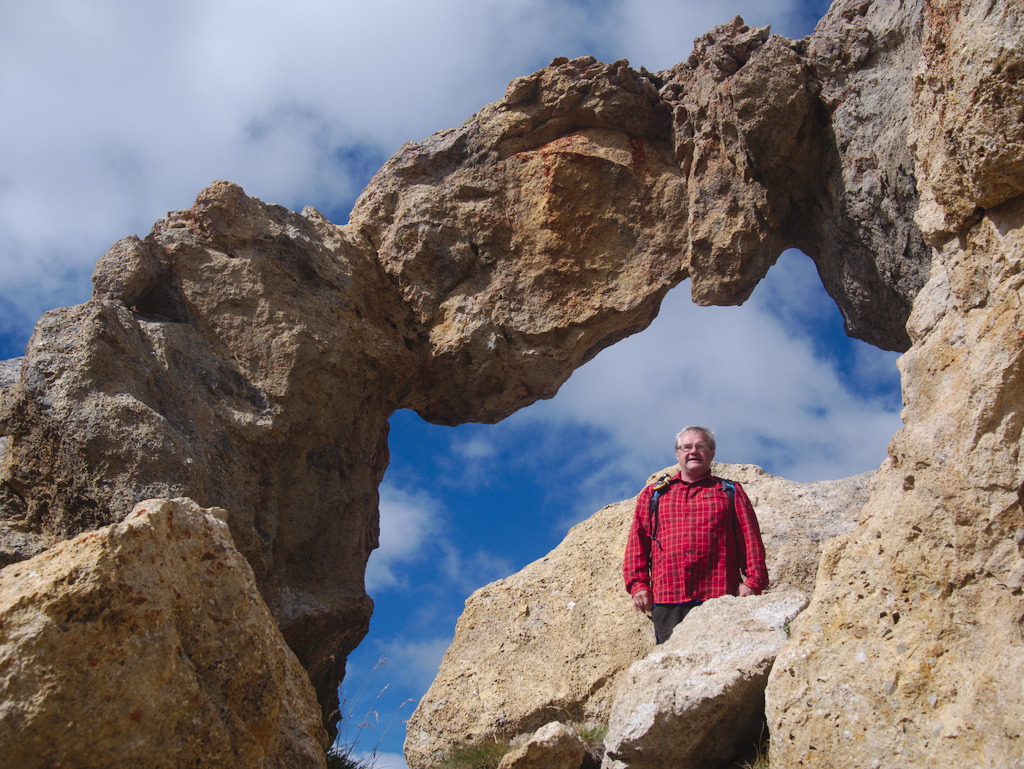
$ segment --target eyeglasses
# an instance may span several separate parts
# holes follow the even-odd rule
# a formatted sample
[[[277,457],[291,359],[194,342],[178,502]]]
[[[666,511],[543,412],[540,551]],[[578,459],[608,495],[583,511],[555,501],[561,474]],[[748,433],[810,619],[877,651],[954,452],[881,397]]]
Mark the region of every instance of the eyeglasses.
[[[677,449],[685,452],[692,451],[697,451],[703,453],[710,450],[709,444],[701,443],[696,444],[684,444],[677,446]]]

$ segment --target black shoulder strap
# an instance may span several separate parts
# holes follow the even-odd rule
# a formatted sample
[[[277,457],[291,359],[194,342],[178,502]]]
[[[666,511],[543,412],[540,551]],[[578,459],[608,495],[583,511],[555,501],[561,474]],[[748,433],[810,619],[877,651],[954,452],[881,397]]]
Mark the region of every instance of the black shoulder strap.
[[[735,505],[735,484],[732,480],[720,479],[720,484],[722,488],[727,494],[732,504]]]
[[[650,506],[651,532],[650,536],[652,541],[658,542],[660,548],[661,544],[657,539],[658,519],[658,508],[661,495],[670,487],[672,482],[678,479],[673,479],[667,474],[663,474],[653,485],[653,492],[651,497]]]
[[[738,523],[736,511],[735,498],[735,482],[724,479],[720,479],[720,484],[722,488],[728,495],[733,513],[732,523],[733,525],[734,536],[739,539]],[[744,563],[740,563],[740,570],[741,578],[745,578],[746,567]]]

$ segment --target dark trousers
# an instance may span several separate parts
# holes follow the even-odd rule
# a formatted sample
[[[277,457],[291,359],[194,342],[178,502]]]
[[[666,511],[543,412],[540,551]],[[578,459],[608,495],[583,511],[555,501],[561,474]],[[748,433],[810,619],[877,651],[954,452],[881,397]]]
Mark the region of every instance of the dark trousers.
[[[661,644],[668,640],[676,626],[686,617],[690,610],[701,603],[701,601],[692,601],[687,603],[677,604],[655,604],[652,609],[652,616],[657,644]]]

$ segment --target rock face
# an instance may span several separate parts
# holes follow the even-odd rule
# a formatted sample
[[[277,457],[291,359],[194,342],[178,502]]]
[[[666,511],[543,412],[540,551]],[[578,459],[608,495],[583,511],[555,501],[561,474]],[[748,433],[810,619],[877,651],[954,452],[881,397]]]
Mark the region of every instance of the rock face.
[[[828,546],[811,607],[794,623],[792,643],[780,654],[768,690],[772,761],[788,767],[886,767],[897,755],[901,766],[1007,767],[1024,765],[1024,691],[1024,641],[1020,598],[1024,585],[1024,517],[1021,506],[1024,459],[1020,451],[1024,406],[1024,316],[1021,299],[1024,220],[1021,125],[1024,14],[1017,3],[929,2],[923,16],[921,56],[914,71],[914,109],[910,125],[922,202],[917,218],[935,253],[930,279],[916,301],[908,327],[914,346],[901,360],[906,427],[895,435],[858,529]]]
[[[694,300],[702,303],[733,304],[745,299],[785,247],[799,247],[815,261],[824,284],[844,315],[848,333],[885,349],[904,350],[910,343],[903,326],[912,301],[926,278],[930,256],[912,219],[919,198],[914,183],[914,164],[905,135],[911,101],[911,72],[917,53],[914,19],[920,3],[900,3],[901,15],[885,10],[895,4],[840,0],[811,37],[799,42],[768,34],[768,28],[749,29],[738,19],[699,38],[689,59],[666,72],[661,93],[673,112],[673,139],[677,161],[688,177],[688,224]]]
[[[604,769],[663,769],[711,769],[725,765],[757,741],[764,722],[764,688],[776,656],[787,640],[787,625],[807,604],[807,596],[794,590],[744,598],[728,596],[710,601],[694,609],[659,649],[633,665],[620,680],[605,742]]]
[[[619,684],[631,665],[648,654],[654,643],[651,621],[632,610],[621,577],[622,560],[636,498],[607,506],[570,530],[564,541],[548,555],[514,575],[477,590],[468,600],[436,679],[407,724],[406,760],[413,769],[427,768],[435,757],[455,747],[527,734],[553,720],[607,724]],[[870,474],[839,481],[798,483],[772,476],[754,465],[714,465],[715,474],[741,482],[755,506],[762,528],[774,590],[797,590],[809,596],[823,541],[852,530],[870,488]]]
[[[315,694],[303,669],[285,643],[255,585],[251,568],[234,547],[220,510],[203,510],[189,500],[153,500],[142,503],[121,523],[80,535],[38,556],[0,570],[0,730],[3,734],[3,765],[15,767],[97,766],[323,768],[326,739]]]
[[[405,406],[436,422],[493,421],[555,391],[577,365],[651,321],[665,292],[689,276],[698,303],[741,303],[785,247],[798,246],[813,258],[852,335],[902,351],[906,427],[894,440],[858,529],[827,550],[813,600],[776,667],[769,690],[774,755],[786,766],[882,766],[897,754],[904,766],[960,765],[1003,766],[1022,762],[1020,597],[1024,572],[1020,442],[1023,419],[1020,264],[1024,169],[1022,10],[1010,0],[837,0],[812,36],[789,41],[735,21],[702,36],[689,60],[659,75],[589,59],[563,60],[511,84],[504,98],[461,127],[402,148],[371,182],[345,226],[263,204],[223,181],[202,192],[192,209],[171,214],[146,237],[118,242],[96,267],[93,301],[43,316],[21,362],[0,367],[0,559],[19,562],[77,534],[118,522],[143,498],[184,497],[225,509],[234,541],[251,564],[266,604],[313,681],[329,723],[345,655],[365,634],[371,606],[362,586],[366,558],[377,542],[377,487],[387,463],[387,417]]]

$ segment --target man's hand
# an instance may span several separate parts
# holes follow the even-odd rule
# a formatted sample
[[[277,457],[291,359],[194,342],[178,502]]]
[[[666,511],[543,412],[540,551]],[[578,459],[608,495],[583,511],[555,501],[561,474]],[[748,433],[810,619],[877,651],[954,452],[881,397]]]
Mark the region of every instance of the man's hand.
[[[754,595],[754,591],[745,584],[740,584],[738,591],[738,595],[741,597],[745,597],[749,596]]]
[[[639,590],[632,595],[632,603],[635,610],[645,613],[651,611],[652,605],[652,597],[650,591],[646,590]]]

